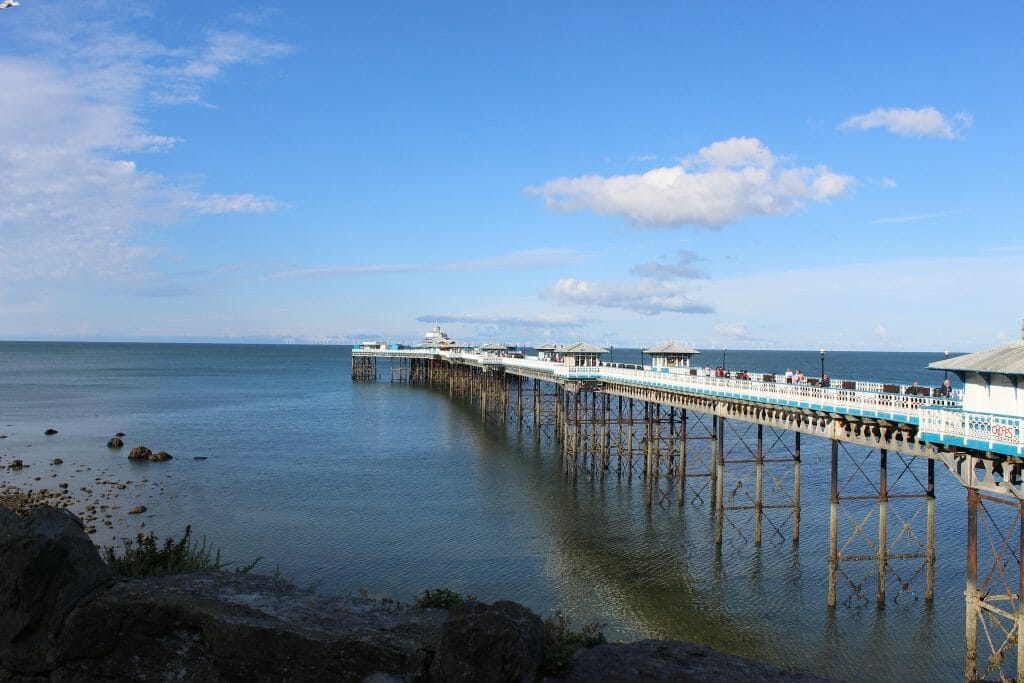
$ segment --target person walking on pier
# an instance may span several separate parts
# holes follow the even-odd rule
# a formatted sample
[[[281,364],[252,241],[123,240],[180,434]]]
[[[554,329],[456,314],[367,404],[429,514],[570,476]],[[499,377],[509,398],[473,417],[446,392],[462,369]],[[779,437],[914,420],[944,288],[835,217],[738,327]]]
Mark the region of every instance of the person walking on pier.
[[[793,382],[794,376],[793,372],[791,368],[787,368],[784,376],[786,384],[792,384]]]
[[[936,394],[941,397],[950,397],[952,394],[952,387],[951,382],[948,378],[944,380],[943,385],[936,390]]]
[[[919,385],[919,382],[915,380],[911,386],[907,387],[905,393],[908,395],[917,395],[920,393],[921,389]]]

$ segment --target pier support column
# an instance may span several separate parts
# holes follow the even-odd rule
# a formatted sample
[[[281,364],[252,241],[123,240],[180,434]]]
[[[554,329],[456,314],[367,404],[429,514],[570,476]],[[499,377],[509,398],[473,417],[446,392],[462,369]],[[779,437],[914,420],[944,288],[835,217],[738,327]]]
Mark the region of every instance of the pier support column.
[[[927,473],[927,526],[927,540],[926,585],[925,599],[931,602],[934,598],[935,574],[935,484],[935,461],[929,458]]]
[[[723,531],[725,515],[725,503],[723,487],[724,483],[724,468],[725,462],[724,439],[725,417],[717,417],[715,431],[715,462],[713,478],[714,493],[713,498],[716,504],[717,515],[716,526],[715,544],[720,546],[723,541]]]
[[[934,598],[934,467],[931,461],[889,450],[851,444],[839,437],[831,439],[831,471],[828,600],[830,608],[842,601],[849,606],[873,602],[880,608],[888,603],[929,602]],[[839,458],[851,465],[849,476],[839,479]],[[834,433],[845,433],[846,425],[836,422],[832,427]],[[870,467],[870,460],[878,454],[877,471]],[[844,590],[845,596],[839,596],[840,582]],[[919,471],[928,467],[927,478]],[[877,524],[877,535],[870,532]]]
[[[985,494],[970,486],[967,490],[967,556],[965,601],[966,605],[966,659],[965,676],[968,681],[987,679],[997,676],[1001,680],[1024,680],[1024,565],[1021,554],[1024,550],[1024,501]],[[987,567],[983,574],[978,572],[980,567]]]
[[[792,456],[793,462],[794,479],[792,508],[793,512],[793,518],[792,541],[794,545],[799,542],[800,524],[800,505],[801,483],[801,436],[800,432],[795,432],[794,451]]]
[[[876,602],[880,606],[884,606],[886,599],[886,584],[888,557],[887,520],[888,487],[887,474],[887,449],[881,449],[879,460],[880,465],[879,472],[878,502],[879,508],[878,554]]]
[[[679,451],[678,456],[677,476],[678,482],[678,505],[682,506],[685,501],[686,480],[687,466],[687,411],[682,408],[680,419],[680,432],[678,442]]]
[[[757,431],[756,438],[755,465],[755,493],[754,506],[755,520],[754,518],[755,530],[754,537],[755,545],[760,546],[762,541],[763,505],[763,475],[764,465],[763,442],[763,425],[758,423],[756,427]]]
[[[839,442],[835,439],[831,439],[830,461],[831,465],[830,492],[829,560],[828,589],[827,603],[830,608],[837,605],[837,586],[839,565],[838,554],[838,513],[839,495],[838,472],[838,462]]]
[[[721,420],[717,415],[712,414],[712,430],[711,437],[712,441],[710,474],[711,484],[711,499],[712,507],[716,507],[717,503],[721,498],[718,494],[720,463],[722,456],[724,438]]]

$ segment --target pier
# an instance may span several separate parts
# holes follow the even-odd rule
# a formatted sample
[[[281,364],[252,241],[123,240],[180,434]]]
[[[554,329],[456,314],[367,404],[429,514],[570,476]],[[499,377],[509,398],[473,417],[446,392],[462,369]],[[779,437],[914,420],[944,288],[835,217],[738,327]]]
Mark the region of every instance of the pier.
[[[695,350],[669,345],[648,350],[652,365],[618,364],[601,360],[605,350],[588,344],[542,347],[530,358],[506,346],[458,347],[436,328],[427,348],[407,348],[380,342],[361,344],[352,350],[352,380],[423,384],[475,405],[483,420],[500,420],[516,430],[556,441],[566,477],[638,479],[644,485],[647,506],[700,505],[713,511],[716,544],[721,545],[726,530],[759,547],[765,540],[800,542],[802,439],[824,439],[830,458],[827,608],[873,603],[881,608],[911,587],[929,603],[935,594],[935,463],[958,480],[966,492],[965,679],[1024,678],[1024,565],[1020,562],[1024,544],[1024,340],[989,351],[932,363],[931,368],[955,373],[965,382],[963,391],[947,391],[850,379],[813,378],[792,383],[770,372],[706,372],[689,365]]]

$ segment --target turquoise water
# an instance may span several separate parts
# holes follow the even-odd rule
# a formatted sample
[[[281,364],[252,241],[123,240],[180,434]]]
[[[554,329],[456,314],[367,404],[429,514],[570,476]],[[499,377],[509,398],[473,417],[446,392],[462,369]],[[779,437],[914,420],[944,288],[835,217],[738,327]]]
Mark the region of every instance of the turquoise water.
[[[854,600],[827,611],[828,444],[804,437],[801,542],[796,548],[784,537],[769,534],[759,549],[730,527],[720,551],[713,544],[715,519],[707,503],[647,507],[639,480],[566,480],[553,443],[499,424],[481,422],[479,409],[427,388],[402,384],[350,382],[350,351],[345,347],[297,346],[0,342],[0,449],[0,463],[20,457],[31,466],[20,472],[0,471],[0,480],[26,487],[67,480],[75,491],[98,480],[125,482],[114,527],[98,529],[98,544],[141,530],[178,536],[186,523],[219,547],[228,561],[244,562],[262,555],[261,567],[335,595],[359,591],[407,600],[427,588],[446,587],[487,600],[512,599],[547,615],[559,607],[577,624],[599,619],[612,638],[682,638],[843,679],[931,680],[963,677],[965,492],[949,473],[937,466],[937,579],[935,605],[925,606],[914,567],[895,567],[910,588],[881,611],[874,608],[874,576],[861,581],[872,600],[866,605]],[[829,352],[825,369],[832,377],[936,385],[943,375],[924,369],[943,354]],[[727,367],[779,373],[791,366],[818,375],[818,352],[728,352]],[[133,463],[104,444],[117,431],[127,432],[126,442],[172,452],[169,463]],[[636,362],[637,351],[615,349],[616,362]],[[123,515],[129,503],[147,505],[145,515]],[[699,361],[719,365],[721,352],[709,351]],[[850,572],[853,583],[874,567],[856,566]],[[48,464],[56,456],[66,461],[59,469]],[[43,437],[48,426],[60,433]]]

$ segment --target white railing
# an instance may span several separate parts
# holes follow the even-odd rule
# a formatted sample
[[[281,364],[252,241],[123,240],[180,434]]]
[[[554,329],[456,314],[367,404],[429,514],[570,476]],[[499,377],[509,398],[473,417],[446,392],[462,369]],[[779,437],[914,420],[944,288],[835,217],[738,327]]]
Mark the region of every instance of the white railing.
[[[774,373],[749,372],[750,379],[693,374],[686,368],[624,367],[620,364],[603,364],[599,366],[568,366],[561,362],[543,361],[536,357],[516,358],[487,355],[470,352],[429,349],[370,350],[354,349],[353,355],[359,357],[437,357],[489,367],[503,367],[528,369],[558,379],[580,379],[613,382],[679,391],[718,395],[784,405],[808,406],[870,416],[886,416],[918,423],[922,432],[957,439],[963,443],[986,444],[997,452],[1011,451],[1024,455],[1024,418],[962,411],[963,392],[958,390],[948,397],[907,394],[905,387],[874,382],[835,380],[827,387],[805,384],[788,384],[781,378],[764,382],[763,377]]]
[[[968,412],[960,410],[938,409],[929,407],[920,411],[920,429],[924,432],[938,435],[943,441],[949,438],[974,447],[981,445],[1005,453],[1005,448],[997,448],[1001,446],[1008,447],[1019,455],[1024,454],[1024,418],[1013,416]]]

